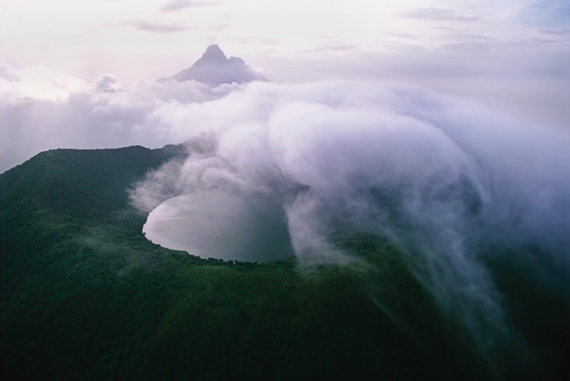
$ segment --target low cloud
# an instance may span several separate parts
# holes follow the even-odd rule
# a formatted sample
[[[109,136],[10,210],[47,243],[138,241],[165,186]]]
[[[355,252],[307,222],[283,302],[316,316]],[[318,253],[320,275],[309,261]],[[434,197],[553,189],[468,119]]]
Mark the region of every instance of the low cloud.
[[[42,151],[55,148],[111,148],[138,144],[153,148],[174,142],[180,143],[185,139],[182,131],[176,132],[166,126],[157,126],[152,123],[154,113],[162,107],[172,107],[171,103],[198,103],[222,97],[240,87],[236,85],[224,85],[217,88],[211,88],[193,81],[180,83],[173,81],[161,83],[139,80],[121,82],[117,77],[107,74],[91,79],[80,79],[62,75],[40,67],[17,70],[3,63],[0,73],[0,114],[2,118],[2,127],[0,137],[0,173]]]

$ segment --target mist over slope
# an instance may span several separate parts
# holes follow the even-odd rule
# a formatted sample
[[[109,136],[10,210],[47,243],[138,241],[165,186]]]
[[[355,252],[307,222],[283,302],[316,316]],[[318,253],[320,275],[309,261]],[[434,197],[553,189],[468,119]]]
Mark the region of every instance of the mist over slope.
[[[128,190],[149,171],[170,159],[184,155],[179,146],[169,146],[156,150],[135,146],[118,149],[92,150],[54,150],[43,153],[0,175],[0,287],[0,323],[4,330],[0,338],[0,372],[3,380],[118,379],[122,380],[265,379],[268,374],[284,379],[432,379],[455,380],[458,374],[474,381],[480,373],[456,338],[433,341],[430,352],[420,348],[362,292],[363,281],[357,272],[345,267],[331,267],[312,274],[298,274],[293,260],[259,264],[198,258],[183,252],[164,249],[146,240],[141,231],[147,215],[136,212],[128,203]],[[385,263],[399,279],[392,287],[415,306],[415,317],[438,334],[445,334],[430,312],[430,301],[402,267]],[[387,260],[394,250],[381,250]]]
[[[362,263],[361,257],[337,243],[364,236],[395,246],[401,254],[400,260],[435,300],[443,317],[459,323],[468,334],[475,352],[482,356],[499,379],[504,371],[498,361],[527,366],[533,370],[559,369],[566,344],[553,344],[554,334],[536,338],[544,325],[570,317],[570,218],[570,178],[567,164],[570,160],[570,135],[564,130],[527,123],[457,99],[451,99],[416,88],[345,82],[327,82],[301,85],[253,84],[224,98],[199,105],[172,102],[154,115],[158,123],[195,136],[188,144],[202,148],[183,161],[174,161],[151,173],[131,194],[133,204],[147,213],[166,199],[212,188],[243,197],[269,196],[279,201],[284,209],[293,247],[301,269],[310,269],[324,264]],[[516,288],[527,289],[553,302],[553,316],[532,311],[536,297],[516,296]],[[374,273],[374,265],[364,262],[360,265]],[[561,323],[561,336],[568,335],[568,327]],[[524,322],[525,313],[533,319],[532,325]],[[545,356],[542,346],[550,347]]]

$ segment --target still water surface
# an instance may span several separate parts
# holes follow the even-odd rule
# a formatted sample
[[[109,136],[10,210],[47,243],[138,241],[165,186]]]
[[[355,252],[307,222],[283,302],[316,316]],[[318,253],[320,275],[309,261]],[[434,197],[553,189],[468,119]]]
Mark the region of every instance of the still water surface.
[[[217,190],[208,190],[180,196],[165,201],[151,212],[143,229],[147,239],[154,243],[170,249],[186,251],[191,254],[206,258],[210,257],[219,259],[255,262],[265,262],[283,259],[293,254],[284,214],[280,205],[269,198],[261,196],[249,197],[232,194]]]

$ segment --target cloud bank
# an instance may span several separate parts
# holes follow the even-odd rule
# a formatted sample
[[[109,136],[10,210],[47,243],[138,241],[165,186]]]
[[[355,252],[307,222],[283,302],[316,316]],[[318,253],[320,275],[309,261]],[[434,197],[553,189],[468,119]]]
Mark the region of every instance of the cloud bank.
[[[122,82],[114,76],[107,74],[91,79],[80,79],[62,75],[40,67],[18,70],[4,64],[0,68],[0,113],[2,120],[0,135],[0,173],[42,151],[55,148],[110,148],[138,145],[154,148],[182,140],[169,126],[156,126],[152,121],[154,113],[162,107],[169,108],[170,101],[198,103],[218,98],[236,89],[238,85],[224,85],[214,88],[192,81],[182,83],[172,82],[161,83],[139,80]]]
[[[196,105],[171,102],[153,113],[154,123],[197,137],[190,140],[189,157],[186,161],[174,161],[151,173],[132,193],[133,204],[147,212],[169,199],[169,208],[176,208],[174,200],[180,200],[183,209],[185,196],[213,190],[249,199],[268,197],[282,204],[292,245],[302,269],[310,269],[321,265],[349,263],[360,260],[356,254],[336,243],[343,240],[365,236],[388,242],[399,250],[408,269],[436,301],[443,314],[460,323],[468,333],[476,352],[487,359],[491,370],[497,368],[495,355],[525,335],[510,324],[511,312],[505,306],[507,296],[497,286],[497,263],[517,263],[519,276],[542,293],[570,305],[570,265],[570,219],[570,181],[567,164],[570,160],[570,136],[567,131],[535,125],[487,110],[461,100],[448,98],[413,87],[350,82],[324,82],[302,85],[252,84],[221,99]],[[219,208],[222,197],[201,205],[204,211]]]

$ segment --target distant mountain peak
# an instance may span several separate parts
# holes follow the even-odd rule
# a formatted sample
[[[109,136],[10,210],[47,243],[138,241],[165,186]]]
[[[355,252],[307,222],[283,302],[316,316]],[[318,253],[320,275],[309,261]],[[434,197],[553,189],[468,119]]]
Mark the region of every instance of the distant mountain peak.
[[[174,80],[180,82],[194,80],[208,85],[217,86],[224,83],[242,83],[259,80],[260,81],[267,81],[257,71],[248,66],[244,60],[238,57],[231,57],[228,59],[218,44],[213,44],[208,46],[202,56],[191,67],[180,72],[171,77],[160,79],[161,82],[169,80]]]
[[[202,59],[214,61],[226,61],[228,60],[224,53],[221,49],[218,44],[212,44],[207,47],[206,51],[202,54]]]

